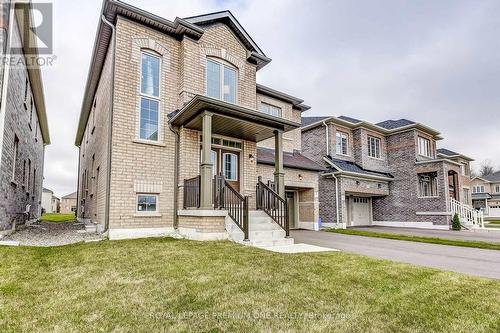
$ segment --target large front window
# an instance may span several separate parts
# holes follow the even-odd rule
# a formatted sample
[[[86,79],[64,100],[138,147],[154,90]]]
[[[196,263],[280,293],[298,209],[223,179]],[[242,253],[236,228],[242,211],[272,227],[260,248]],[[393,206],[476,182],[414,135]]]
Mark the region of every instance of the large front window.
[[[418,137],[418,154],[422,156],[428,157],[432,157],[431,142],[429,139],[421,138],[423,137]]]
[[[207,96],[223,100],[227,102],[236,103],[236,79],[237,75],[236,70],[227,65],[211,60],[207,60],[206,79],[206,90]]]
[[[160,60],[159,58],[148,53],[142,53],[141,70],[141,88],[140,111],[140,131],[139,135],[141,139],[153,141],[158,141],[159,116],[160,80]]]
[[[336,135],[336,152],[337,154],[346,155],[348,154],[348,135],[345,133],[341,132],[337,132]]]
[[[381,139],[369,136],[368,136],[368,156],[379,159],[381,158]]]
[[[437,177],[437,172],[433,172],[429,173],[418,174],[419,184],[419,197],[434,197],[438,196]]]

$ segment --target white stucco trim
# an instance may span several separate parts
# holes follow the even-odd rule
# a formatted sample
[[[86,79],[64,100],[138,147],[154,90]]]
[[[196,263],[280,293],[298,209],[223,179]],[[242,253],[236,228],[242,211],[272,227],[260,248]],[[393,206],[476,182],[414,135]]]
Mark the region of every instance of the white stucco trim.
[[[109,231],[108,236],[110,240],[131,239],[153,237],[162,237],[176,234],[176,233],[173,227],[167,227],[163,228],[138,228],[122,229],[118,229],[110,228]]]
[[[373,221],[372,224],[374,226],[397,227],[408,228],[434,229],[439,230],[449,230],[449,226],[447,225],[435,225],[431,222],[408,222],[386,221]]]

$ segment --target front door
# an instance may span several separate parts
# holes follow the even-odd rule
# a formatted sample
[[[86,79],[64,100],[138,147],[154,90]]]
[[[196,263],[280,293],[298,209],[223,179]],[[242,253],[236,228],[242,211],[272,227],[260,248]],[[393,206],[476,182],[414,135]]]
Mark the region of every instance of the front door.
[[[236,151],[227,150],[216,148],[212,148],[211,156],[213,165],[214,175],[218,175],[222,174],[228,182],[236,191],[240,192],[240,152]]]
[[[351,226],[356,226],[369,225],[371,220],[371,211],[370,198],[360,197],[352,197],[352,217]]]

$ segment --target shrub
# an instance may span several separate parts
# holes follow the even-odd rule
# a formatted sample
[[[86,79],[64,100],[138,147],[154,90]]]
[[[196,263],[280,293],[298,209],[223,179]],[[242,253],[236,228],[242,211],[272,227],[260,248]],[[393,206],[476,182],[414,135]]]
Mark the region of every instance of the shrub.
[[[456,214],[453,216],[452,223],[452,230],[456,230],[457,231],[461,230],[460,218],[459,218],[458,214]]]

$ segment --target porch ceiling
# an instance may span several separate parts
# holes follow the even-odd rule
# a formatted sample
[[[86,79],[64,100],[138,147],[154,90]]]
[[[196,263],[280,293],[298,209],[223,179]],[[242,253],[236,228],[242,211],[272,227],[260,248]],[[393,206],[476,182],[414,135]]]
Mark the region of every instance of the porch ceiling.
[[[279,130],[284,132],[301,127],[299,123],[268,115],[253,109],[248,108],[200,95],[196,95],[192,100],[181,109],[175,113],[171,115],[170,123],[175,126],[183,126],[187,128],[202,131],[202,120],[201,115],[206,111],[213,113],[212,120],[212,133],[237,138],[256,142],[270,138],[274,136],[274,131]]]

